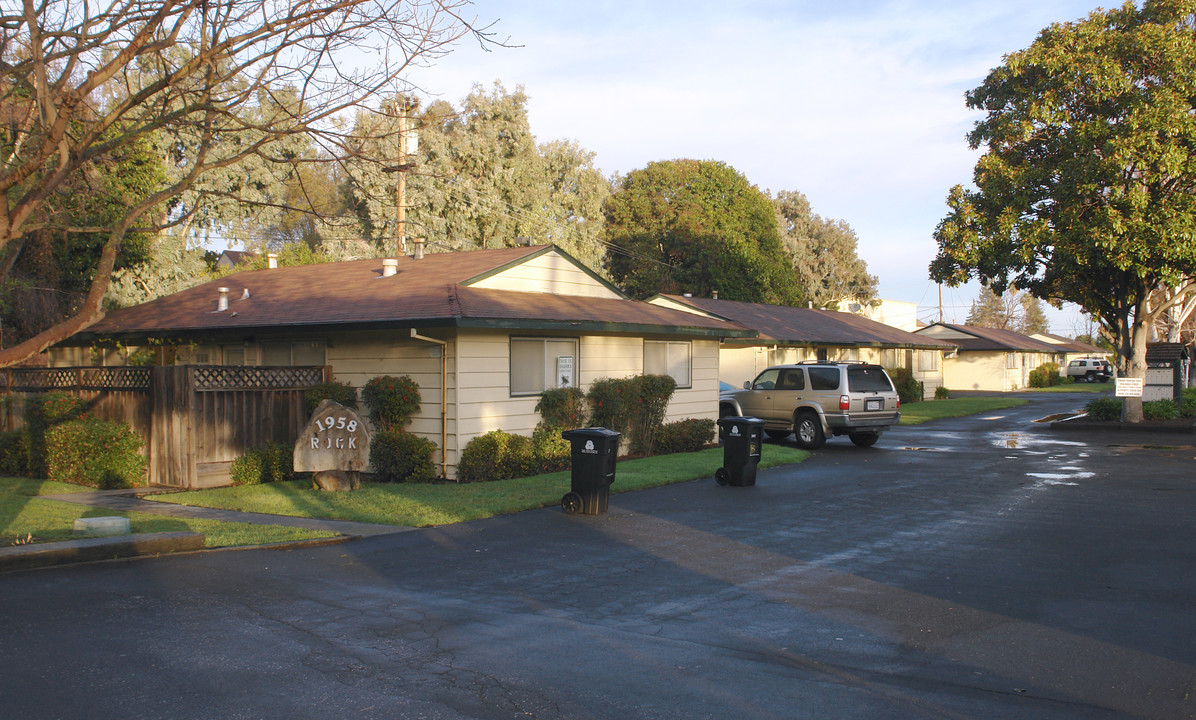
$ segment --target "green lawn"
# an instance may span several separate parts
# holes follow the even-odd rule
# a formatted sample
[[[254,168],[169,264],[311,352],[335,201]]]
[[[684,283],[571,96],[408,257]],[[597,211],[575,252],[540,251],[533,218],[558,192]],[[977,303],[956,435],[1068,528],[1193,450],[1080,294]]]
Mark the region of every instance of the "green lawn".
[[[89,488],[57,482],[24,478],[0,477],[0,547],[19,543],[71,539],[73,535],[73,522],[79,518],[109,516],[129,517],[133,533],[188,531],[204,533],[206,547],[222,547],[263,544],[318,538],[334,537],[335,533],[277,526],[173,518],[144,513],[130,513],[45,499],[41,495],[88,491]]]
[[[1069,383],[1053,386],[1046,388],[1026,388],[1025,391],[1030,392],[1039,392],[1054,393],[1067,392],[1097,394],[1105,392],[1113,392],[1115,388],[1115,384],[1111,381],[1106,383]]]
[[[1023,398],[985,396],[983,397],[964,397],[939,400],[931,400],[901,405],[901,425],[915,425],[938,419],[964,416],[1027,404],[1029,401]]]
[[[161,495],[154,499],[183,504],[277,514],[418,527],[441,525],[502,515],[527,509],[556,505],[570,488],[570,471],[564,471],[525,478],[473,484],[437,483],[366,484],[359,491],[340,493],[312,490],[310,482],[298,481],[252,486],[243,486]],[[711,478],[724,459],[722,448],[710,448],[703,451],[620,461],[611,493],[625,492],[703,478]],[[759,467],[763,468],[799,462],[807,458],[810,453],[789,447],[764,443]]]

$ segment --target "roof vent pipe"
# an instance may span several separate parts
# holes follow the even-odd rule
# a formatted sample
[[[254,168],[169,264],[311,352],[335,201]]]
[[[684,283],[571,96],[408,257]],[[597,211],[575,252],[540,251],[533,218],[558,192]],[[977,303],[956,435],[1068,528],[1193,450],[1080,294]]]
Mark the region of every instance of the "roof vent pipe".
[[[424,250],[424,238],[413,238],[412,241],[414,250],[413,251],[413,260],[419,260],[423,258]]]
[[[278,268],[278,257],[277,253],[267,253],[268,267],[270,269],[274,269]]]
[[[398,261],[394,258],[385,258],[383,261],[383,277],[389,277],[395,275],[397,272],[397,267]]]
[[[228,309],[228,299],[229,287],[218,287],[218,296],[216,312],[224,311]]]

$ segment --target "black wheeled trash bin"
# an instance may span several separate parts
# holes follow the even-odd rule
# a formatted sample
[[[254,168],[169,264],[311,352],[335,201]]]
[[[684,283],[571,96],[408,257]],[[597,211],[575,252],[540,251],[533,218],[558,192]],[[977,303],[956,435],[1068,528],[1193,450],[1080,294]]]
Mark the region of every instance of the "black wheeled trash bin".
[[[718,419],[724,447],[724,466],[715,471],[715,478],[719,485],[751,486],[755,485],[758,462],[760,458],[764,421],[754,417],[731,416]]]
[[[606,512],[608,506],[609,488],[614,480],[620,433],[601,427],[570,430],[562,433],[562,438],[571,442],[571,491],[562,498],[562,509],[569,514],[598,514]]]

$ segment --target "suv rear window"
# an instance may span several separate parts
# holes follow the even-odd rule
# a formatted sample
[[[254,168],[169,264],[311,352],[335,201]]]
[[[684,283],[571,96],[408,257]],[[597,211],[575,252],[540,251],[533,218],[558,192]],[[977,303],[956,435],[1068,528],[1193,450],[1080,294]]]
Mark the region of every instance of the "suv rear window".
[[[875,391],[888,392],[892,391],[893,387],[884,371],[880,366],[874,367],[854,367],[848,368],[848,386],[850,392],[864,392]]]
[[[811,390],[838,390],[839,386],[840,374],[839,368],[833,367],[809,367],[808,371],[810,382]]]

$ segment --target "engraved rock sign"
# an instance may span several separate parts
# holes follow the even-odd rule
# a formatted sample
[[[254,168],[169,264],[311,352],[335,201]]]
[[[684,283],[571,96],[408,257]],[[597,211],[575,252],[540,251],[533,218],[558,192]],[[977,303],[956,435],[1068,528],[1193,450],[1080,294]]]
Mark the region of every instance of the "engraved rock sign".
[[[365,424],[355,411],[331,400],[324,399],[316,409],[309,423],[297,440],[294,449],[294,471],[302,472],[340,471],[355,479],[357,473],[366,470],[369,464],[370,437]]]

